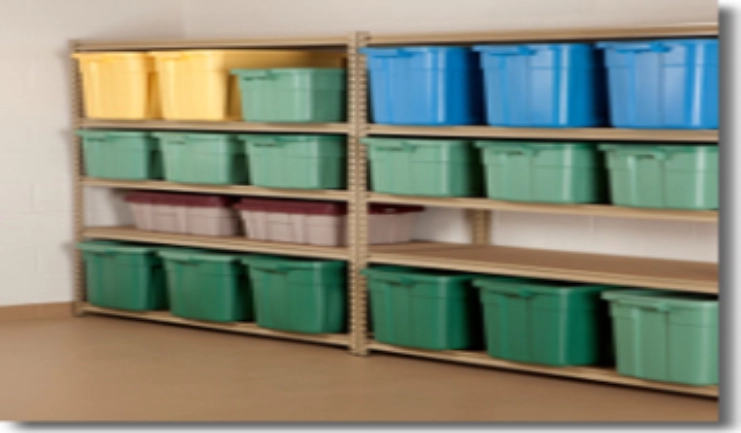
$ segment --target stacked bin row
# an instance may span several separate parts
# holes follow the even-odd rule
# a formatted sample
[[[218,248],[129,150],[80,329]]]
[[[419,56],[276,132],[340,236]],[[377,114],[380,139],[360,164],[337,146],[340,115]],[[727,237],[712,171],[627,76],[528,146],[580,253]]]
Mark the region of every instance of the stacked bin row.
[[[494,200],[563,204],[578,203],[611,203],[617,206],[697,210],[718,208],[718,147],[697,145],[601,144],[582,142],[541,142],[490,140],[475,141],[431,139],[366,138],[361,141],[368,147],[372,191],[390,194],[447,197],[479,197],[482,193]]]
[[[427,350],[485,350],[491,357],[510,361],[559,367],[596,365],[607,366],[616,365],[619,374],[645,379],[699,386],[718,384],[718,302],[715,296],[508,277],[477,275],[389,266],[377,266],[363,270],[369,281],[372,332],[375,340],[383,343]]]
[[[340,122],[346,119],[345,104],[346,78],[344,53],[279,50],[187,50],[189,51],[76,53],[83,84],[85,113],[88,118],[113,119],[151,119],[225,121],[240,119],[257,122]]]
[[[527,202],[558,203],[603,203],[609,201],[618,206],[682,209],[718,209],[718,146],[693,145],[601,144],[574,142],[478,141],[429,139],[364,138],[371,165],[371,187],[374,191],[393,194],[450,197],[476,197],[484,194],[491,199]],[[247,184],[271,188],[341,189],[346,186],[346,145],[343,137],[326,135],[239,134],[80,130],[83,141],[86,173],[91,177],[136,180],[163,179],[177,183],[230,185]]]
[[[329,246],[345,246],[347,242],[347,205],[343,203],[293,200],[246,198],[237,201],[229,197],[210,195],[149,192],[130,192],[123,197],[128,204],[136,227],[140,230],[206,236],[236,236],[242,234],[247,238],[253,240]],[[416,215],[423,211],[424,207],[386,204],[373,204],[368,207],[369,221],[369,244],[405,243],[410,241]]]
[[[334,135],[297,135],[158,132],[99,130],[82,129],[77,132],[83,139],[83,144],[86,174],[91,177],[128,180],[164,180],[177,183],[227,185],[251,185],[274,188],[319,189],[343,189],[346,185],[346,137]]]
[[[187,319],[220,322],[256,322],[258,326],[281,331],[307,333],[346,333],[346,263],[342,261],[315,260],[263,255],[228,254],[204,250],[96,241],[88,241],[77,245],[83,253],[89,302],[97,307],[134,311],[158,311],[169,310],[173,315]]]
[[[690,129],[714,129],[718,127],[718,39],[708,38],[589,43],[483,45],[474,47],[399,47],[365,48],[361,50],[368,58],[372,120],[376,123],[404,125],[472,125],[484,122],[493,126],[518,127],[581,127],[610,126],[623,128]]]

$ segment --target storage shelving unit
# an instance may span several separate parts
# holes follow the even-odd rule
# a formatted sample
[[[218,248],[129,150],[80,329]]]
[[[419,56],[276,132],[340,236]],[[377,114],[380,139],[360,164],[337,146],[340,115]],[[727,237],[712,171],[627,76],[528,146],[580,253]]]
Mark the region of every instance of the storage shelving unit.
[[[366,59],[358,53],[362,46],[449,44],[470,45],[489,42],[554,41],[718,36],[716,23],[667,26],[513,31],[462,34],[380,35],[357,32],[348,37],[328,38],[263,39],[196,41],[146,41],[72,42],[71,51],[237,48],[326,48],[348,52],[348,119],[347,123],[303,124],[228,122],[117,121],[86,119],[82,116],[80,80],[73,60],[70,64],[73,81],[73,128],[108,129],[345,134],[348,138],[348,187],[346,191],[273,189],[253,186],[187,185],[161,181],[133,182],[84,177],[79,139],[75,136],[76,168],[76,230],[78,239],[108,239],[237,251],[347,260],[349,265],[349,333],[341,335],[305,335],[267,330],[250,323],[220,324],[182,319],[165,312],[135,313],[99,308],[86,303],[81,256],[77,257],[76,286],[76,312],[98,314],[345,347],[359,356],[373,351],[584,380],[711,397],[719,395],[717,386],[695,387],[648,381],[621,376],[611,369],[592,367],[550,367],[495,359],[480,351],[427,351],[394,346],[374,341],[368,331],[368,302],[366,281],[358,272],[370,263],[405,265],[477,273],[532,277],[718,294],[718,264],[490,246],[490,211],[506,211],[708,223],[718,223],[718,212],[627,208],[608,205],[557,205],[506,202],[481,198],[441,198],[397,196],[369,192],[367,184],[367,154],[359,139],[366,136],[402,136],[644,142],[683,142],[717,144],[718,130],[648,130],[605,128],[500,128],[485,126],[427,127],[380,125],[368,124]],[[154,190],[339,201],[348,203],[348,247],[323,247],[251,241],[242,237],[225,238],[145,232],[128,227],[85,227],[84,220],[84,187]],[[471,244],[420,242],[397,245],[368,245],[366,210],[368,203],[399,203],[462,209],[468,213],[471,236]]]

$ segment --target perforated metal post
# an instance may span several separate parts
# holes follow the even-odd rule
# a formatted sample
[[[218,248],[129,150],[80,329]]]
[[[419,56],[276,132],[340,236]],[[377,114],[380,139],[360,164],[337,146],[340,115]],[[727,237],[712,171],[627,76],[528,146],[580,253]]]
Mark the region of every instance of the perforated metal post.
[[[349,120],[350,124],[348,162],[348,174],[350,195],[348,217],[349,243],[351,250],[350,273],[349,277],[351,296],[351,353],[365,356],[368,352],[368,341],[367,310],[368,306],[367,281],[359,272],[366,267],[368,256],[367,173],[367,159],[365,147],[360,142],[367,128],[367,82],[365,58],[359,54],[359,49],[366,45],[367,33],[357,32],[352,35],[348,50],[348,66]]]
[[[75,240],[78,242],[82,240],[85,221],[84,187],[82,182],[83,166],[83,160],[81,138],[74,133],[81,125],[80,120],[83,116],[81,95],[82,91],[81,77],[75,60],[72,55],[77,51],[78,42],[74,40],[69,43],[68,61],[71,86],[71,122],[70,141],[72,146],[74,170],[73,176],[74,212],[74,222]],[[75,249],[74,268],[73,275],[74,301],[73,306],[75,315],[80,316],[84,314],[82,307],[85,303],[86,297],[84,274],[84,265],[81,252]]]
[[[489,245],[491,241],[491,211],[485,210],[467,210],[467,221],[468,219],[471,235],[471,243],[478,245]]]

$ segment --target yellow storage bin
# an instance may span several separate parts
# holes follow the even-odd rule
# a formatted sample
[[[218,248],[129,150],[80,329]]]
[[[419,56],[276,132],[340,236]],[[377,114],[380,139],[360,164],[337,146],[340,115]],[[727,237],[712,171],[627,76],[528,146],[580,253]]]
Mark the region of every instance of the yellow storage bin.
[[[82,77],[85,116],[89,118],[110,119],[151,119],[159,117],[159,98],[157,94],[157,82],[154,75],[154,64],[152,58],[145,53],[133,52],[91,52],[89,53],[77,53],[72,56],[78,60],[79,69]]]
[[[158,77],[163,118],[171,120],[241,120],[241,101],[237,77],[229,74],[232,69],[297,67],[343,67],[344,53],[276,50],[193,50],[191,51],[162,51],[149,53],[154,59]]]

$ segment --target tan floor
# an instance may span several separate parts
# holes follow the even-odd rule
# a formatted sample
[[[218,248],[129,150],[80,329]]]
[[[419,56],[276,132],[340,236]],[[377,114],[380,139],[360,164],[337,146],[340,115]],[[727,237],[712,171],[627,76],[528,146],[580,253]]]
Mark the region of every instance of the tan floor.
[[[379,354],[367,358],[351,356],[335,348],[109,318],[89,317],[78,319],[0,322],[0,419],[15,420],[264,421],[278,420],[347,421],[660,421],[711,421],[717,418],[717,403],[712,400],[479,368]]]

